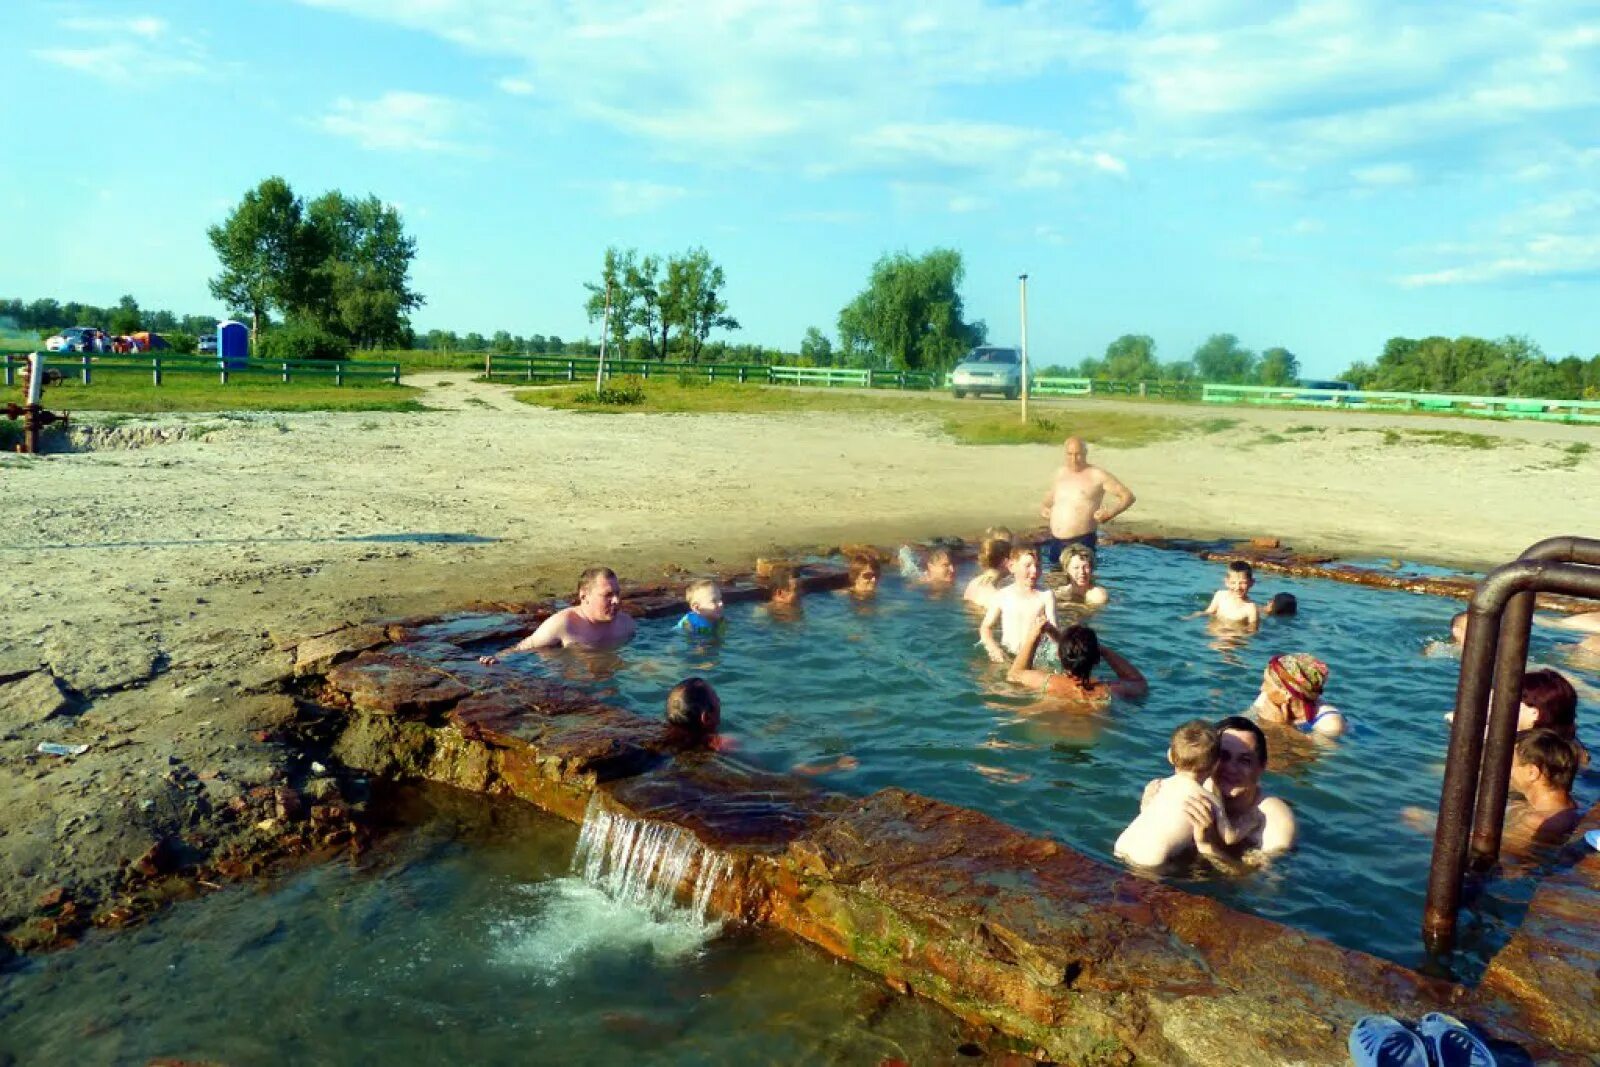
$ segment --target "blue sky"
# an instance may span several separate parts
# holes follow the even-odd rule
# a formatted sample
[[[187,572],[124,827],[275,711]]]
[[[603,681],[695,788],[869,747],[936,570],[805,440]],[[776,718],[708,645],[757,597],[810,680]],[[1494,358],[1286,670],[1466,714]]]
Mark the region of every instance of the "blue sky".
[[[1375,356],[1389,335],[1528,334],[1552,356],[1600,351],[1600,4],[1589,2],[1032,2],[803,3],[786,0],[523,0],[344,0],[112,3],[10,0],[1,7],[0,294],[111,303],[122,293],[181,312],[212,309],[205,282],[217,267],[203,233],[261,178],[280,173],[307,198],[333,187],[394,202],[420,245],[413,278],[427,300],[416,327],[597,336],[581,305],[608,243],[668,254],[703,244],[725,268],[737,339],[794,348],[808,325],[828,331],[884,251],[953,246],[967,257],[966,305],[999,342],[1018,337],[1017,273],[1029,272],[1030,352],[1040,364],[1076,362],[1127,331],[1153,335],[1162,359],[1184,358],[1211,332],[1235,332],[1248,347],[1288,346],[1315,375]]]

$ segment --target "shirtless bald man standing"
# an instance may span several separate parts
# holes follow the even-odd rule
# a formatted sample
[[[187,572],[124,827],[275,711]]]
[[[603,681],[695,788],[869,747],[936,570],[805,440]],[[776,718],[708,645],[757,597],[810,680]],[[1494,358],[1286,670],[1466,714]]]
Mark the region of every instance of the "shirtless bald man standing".
[[[1043,502],[1040,514],[1049,524],[1049,536],[1041,545],[1041,562],[1047,566],[1059,566],[1062,552],[1071,544],[1082,544],[1092,549],[1097,547],[1098,526],[1121,514],[1135,503],[1135,495],[1113,475],[1087,463],[1087,447],[1081,438],[1070,437],[1065,441],[1063,462]],[[1116,499],[1114,503],[1105,503],[1107,491]]]

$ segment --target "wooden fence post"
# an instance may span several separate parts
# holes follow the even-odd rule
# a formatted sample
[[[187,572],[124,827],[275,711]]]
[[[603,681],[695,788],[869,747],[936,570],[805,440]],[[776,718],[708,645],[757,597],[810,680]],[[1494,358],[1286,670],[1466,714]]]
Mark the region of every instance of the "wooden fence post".
[[[9,353],[4,354],[4,378],[5,384],[8,388],[15,386],[15,373],[12,355]]]
[[[392,371],[391,383],[395,385],[400,385],[401,369],[400,364],[397,362],[391,365]]]

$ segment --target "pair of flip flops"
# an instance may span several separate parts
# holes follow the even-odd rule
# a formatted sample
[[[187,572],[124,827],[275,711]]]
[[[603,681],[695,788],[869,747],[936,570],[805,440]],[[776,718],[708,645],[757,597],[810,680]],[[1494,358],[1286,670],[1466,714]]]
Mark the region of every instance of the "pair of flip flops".
[[[1415,1031],[1389,1015],[1370,1015],[1359,1020],[1351,1030],[1348,1043],[1353,1063],[1358,1067],[1495,1067],[1498,1061],[1482,1040],[1455,1017],[1441,1013],[1429,1013],[1421,1019]]]

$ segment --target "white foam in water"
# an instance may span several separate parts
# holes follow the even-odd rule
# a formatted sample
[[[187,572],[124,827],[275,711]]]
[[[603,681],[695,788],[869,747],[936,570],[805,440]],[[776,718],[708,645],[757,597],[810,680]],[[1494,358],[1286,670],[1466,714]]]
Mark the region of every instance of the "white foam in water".
[[[610,957],[627,957],[647,954],[657,962],[670,963],[695,956],[717,932],[718,927],[695,920],[686,910],[661,916],[640,905],[616,901],[602,889],[576,877],[564,877],[528,887],[533,906],[531,915],[497,923],[497,944],[493,957],[497,962],[530,972],[538,980],[552,984],[570,978],[588,964]]]
[[[534,914],[500,923],[496,960],[531,971],[542,980],[552,982],[571,976],[586,961],[645,952],[664,963],[695,955],[721,928],[709,918],[710,901],[718,883],[732,871],[728,857],[707,852],[691,834],[667,825],[645,822],[605,810],[595,799],[591,801],[574,855],[573,868],[581,877],[560,878],[526,888],[534,901]],[[675,897],[692,868],[696,871],[688,907],[677,905]]]

